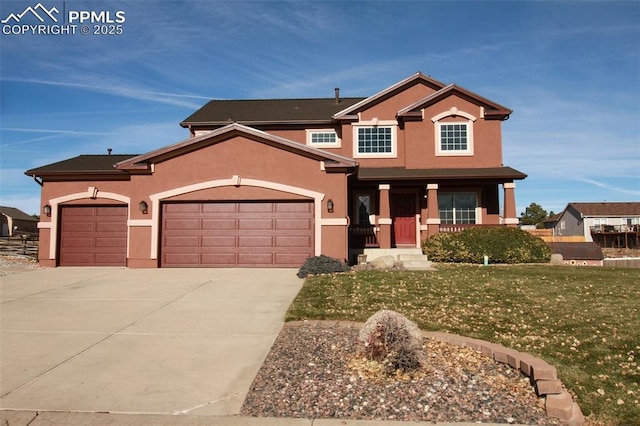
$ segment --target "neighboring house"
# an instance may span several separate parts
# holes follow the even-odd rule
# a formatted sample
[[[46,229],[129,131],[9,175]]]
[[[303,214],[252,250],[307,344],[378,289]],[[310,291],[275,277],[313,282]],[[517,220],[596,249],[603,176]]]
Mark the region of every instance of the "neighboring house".
[[[0,206],[0,228],[1,236],[6,237],[30,234],[36,234],[38,231],[37,227],[38,219],[25,213],[17,208]]]
[[[640,248],[640,202],[602,202],[600,203],[569,203],[560,215],[554,226],[554,234],[560,236],[584,236],[586,242],[596,242],[602,247]]]
[[[513,111],[454,84],[446,85],[421,73],[417,73],[367,98],[340,98],[338,88],[333,97],[314,99],[212,100],[181,123],[192,135],[184,141],[140,155],[83,155],[25,172],[42,185],[43,216],[40,225],[40,262],[45,265],[126,265],[130,267],[229,266],[299,266],[308,257],[321,254],[347,260],[366,247],[419,249],[422,239],[439,232],[454,232],[474,225],[517,225],[514,182],[527,176],[503,164],[501,126]]]

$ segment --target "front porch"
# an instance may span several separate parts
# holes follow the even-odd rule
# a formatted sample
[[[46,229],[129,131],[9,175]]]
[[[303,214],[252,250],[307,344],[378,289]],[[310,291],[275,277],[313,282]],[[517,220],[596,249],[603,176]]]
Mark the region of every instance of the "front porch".
[[[518,222],[515,206],[515,185],[512,181],[498,182],[494,181],[483,181],[465,182],[425,183],[413,181],[401,181],[392,183],[373,183],[358,182],[351,187],[349,209],[349,246],[350,260],[355,260],[353,256],[375,249],[387,250],[392,249],[421,249],[421,242],[433,234],[444,232],[460,232],[467,228],[481,226],[516,226]],[[503,191],[503,207],[500,208],[499,185]]]

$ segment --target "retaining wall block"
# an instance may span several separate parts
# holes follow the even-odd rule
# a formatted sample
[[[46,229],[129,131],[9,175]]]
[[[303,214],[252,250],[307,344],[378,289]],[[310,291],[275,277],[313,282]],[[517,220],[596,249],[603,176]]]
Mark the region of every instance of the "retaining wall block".
[[[541,362],[535,362],[531,364],[532,370],[532,378],[534,381],[543,380],[553,380],[557,379],[557,372],[556,367],[552,366],[541,360],[538,360]]]
[[[573,405],[572,410],[572,414],[571,418],[567,420],[564,424],[567,426],[583,426],[586,422],[586,420],[578,404],[574,402]]]
[[[539,396],[547,395],[552,394],[559,394],[563,392],[562,381],[555,379],[553,380],[536,380],[536,391]]]
[[[528,354],[525,353],[524,352],[520,358],[520,365],[519,367],[522,373],[527,376],[530,377],[532,376],[532,367],[533,363],[538,362],[540,362],[540,360]]]
[[[559,418],[561,420],[567,420],[571,419],[574,404],[573,400],[571,396],[568,392],[564,391],[562,393],[555,395],[547,395],[546,400],[545,409],[546,407],[547,416]]]
[[[517,351],[513,350],[509,350],[507,353],[507,361],[511,368],[515,369],[516,370],[520,370],[520,366],[521,360],[523,354]]]

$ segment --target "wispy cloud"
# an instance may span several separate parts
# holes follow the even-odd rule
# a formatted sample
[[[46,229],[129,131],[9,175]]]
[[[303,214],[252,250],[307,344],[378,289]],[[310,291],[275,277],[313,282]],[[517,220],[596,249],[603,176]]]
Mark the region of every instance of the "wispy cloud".
[[[611,185],[604,182],[594,180],[590,179],[580,178],[576,181],[582,182],[599,187],[600,188],[621,193],[637,196],[640,196],[640,189],[636,190],[629,189]],[[640,183],[640,177],[636,176],[635,183],[637,188]]]
[[[128,82],[115,81],[112,79],[105,83],[106,78],[94,76],[95,81],[91,81],[90,78],[85,78],[85,82],[78,82],[16,77],[2,77],[2,80],[22,83],[46,85],[60,87],[74,88],[116,96],[133,99],[142,100],[194,109],[199,107],[201,103],[188,102],[191,99],[209,100],[210,98],[197,95],[179,93],[161,92],[139,88]]]

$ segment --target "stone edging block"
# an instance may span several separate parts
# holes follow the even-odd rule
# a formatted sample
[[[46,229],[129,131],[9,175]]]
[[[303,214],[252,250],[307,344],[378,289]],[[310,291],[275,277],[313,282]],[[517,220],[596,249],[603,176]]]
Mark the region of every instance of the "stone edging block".
[[[585,418],[578,405],[557,377],[557,369],[543,360],[526,353],[522,353],[505,347],[501,345],[480,340],[457,335],[439,332],[422,332],[426,337],[439,340],[456,345],[473,349],[498,362],[506,364],[519,371],[529,378],[538,395],[545,397],[545,408],[548,417],[559,418],[566,426],[581,426],[585,424]]]

